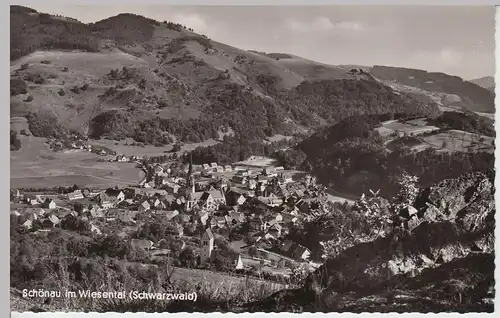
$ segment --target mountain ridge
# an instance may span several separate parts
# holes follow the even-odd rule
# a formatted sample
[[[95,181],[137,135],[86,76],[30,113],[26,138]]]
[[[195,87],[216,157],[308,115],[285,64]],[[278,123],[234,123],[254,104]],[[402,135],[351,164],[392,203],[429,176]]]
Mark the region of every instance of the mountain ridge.
[[[11,116],[25,116],[31,112],[43,112],[65,128],[96,137],[117,138],[118,133],[113,134],[100,126],[99,115],[122,121],[111,125],[136,140],[149,143],[163,143],[180,133],[182,142],[196,142],[206,140],[221,130],[235,130],[241,134],[261,138],[278,133],[291,135],[304,132],[304,127],[314,128],[333,124],[349,115],[397,112],[389,106],[399,99],[398,113],[403,108],[410,114],[428,115],[439,104],[426,96],[432,93],[421,89],[418,93],[400,88],[377,78],[380,74],[360,67],[327,65],[284,53],[248,52],[210,39],[185,26],[167,21],[161,22],[133,14],[124,13],[89,24],[62,19],[24,7],[11,6],[11,79],[22,88],[11,90]],[[372,98],[362,107],[354,106],[360,98],[355,96],[364,90],[380,99]],[[335,93],[334,99],[309,95],[303,88],[317,90],[323,94]],[[476,107],[467,95],[453,107]],[[187,128],[166,129],[167,125],[181,127],[185,121],[195,123]],[[489,112],[488,107],[479,106],[479,110]],[[165,122],[160,130],[155,122]],[[155,138],[146,138],[145,134],[152,134]],[[127,114],[114,117],[115,112]],[[80,60],[88,62],[85,66]]]

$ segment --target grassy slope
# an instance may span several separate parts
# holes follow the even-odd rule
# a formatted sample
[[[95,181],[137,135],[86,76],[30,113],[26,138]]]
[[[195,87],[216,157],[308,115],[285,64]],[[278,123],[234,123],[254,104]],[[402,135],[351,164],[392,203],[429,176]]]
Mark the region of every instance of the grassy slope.
[[[175,30],[166,24],[129,14],[121,14],[90,25],[46,17],[17,8],[11,10],[11,45],[11,55],[23,51],[24,57],[11,62],[11,77],[20,78],[29,73],[40,73],[47,81],[43,84],[28,83],[28,94],[35,99],[30,102],[25,102],[27,95],[14,96],[11,100],[11,111],[14,116],[20,116],[29,111],[45,110],[55,113],[68,128],[83,131],[90,118],[100,112],[112,109],[129,110],[134,107],[133,119],[151,118],[157,116],[168,118],[208,118],[216,113],[213,108],[214,99],[207,98],[207,92],[227,92],[228,86],[234,84],[241,87],[250,88],[255,98],[264,98],[281,107],[282,99],[269,92],[261,81],[262,77],[272,78],[275,90],[295,89],[303,80],[366,79],[366,76],[347,74],[351,68],[370,68],[354,66],[332,66],[285,54],[266,54],[241,50],[209,39],[183,28]],[[58,35],[65,40],[92,44],[91,49],[100,53],[61,51],[54,35],[38,35],[42,28],[50,29],[52,34]],[[133,67],[137,72],[135,77],[126,81],[115,81],[106,76],[112,68]],[[89,89],[79,94],[70,93],[68,88],[85,83],[89,85]],[[123,88],[119,88],[117,93],[107,98],[99,97],[110,87],[122,84]],[[255,102],[246,98],[234,101],[235,108],[244,103],[254,107]],[[147,83],[145,88],[138,88],[139,79],[145,79]],[[23,63],[31,64],[27,70],[18,70]],[[66,96],[58,96],[59,89],[66,90]],[[157,107],[159,102],[163,102],[168,106],[161,109]],[[42,51],[46,48],[59,50],[55,52]],[[43,60],[49,60],[52,64],[39,64]],[[68,72],[62,72],[62,67],[68,67]],[[287,116],[285,111],[277,117]]]
[[[492,91],[494,91],[495,87],[495,82],[494,77],[490,76],[486,76],[486,77],[479,78],[471,80],[469,81],[477,85]]]
[[[474,111],[492,113],[495,111],[494,98],[494,93],[473,83],[466,81],[461,78],[456,76],[452,76],[442,73],[428,72],[420,70],[396,67],[379,66],[375,66],[369,71],[377,78],[385,82],[394,82],[399,85],[409,86],[420,90],[420,94],[433,95],[438,95],[446,106],[451,106],[462,107]]]

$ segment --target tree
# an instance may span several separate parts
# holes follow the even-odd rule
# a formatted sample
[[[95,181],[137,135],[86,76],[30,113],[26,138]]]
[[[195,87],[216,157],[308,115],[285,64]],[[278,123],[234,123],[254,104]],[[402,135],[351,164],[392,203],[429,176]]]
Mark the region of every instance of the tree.
[[[395,209],[395,211],[398,211],[405,207],[413,205],[414,202],[418,194],[419,190],[418,184],[419,178],[416,176],[411,175],[406,172],[404,172],[399,179],[399,191],[396,195],[393,202],[393,206]]]
[[[181,150],[181,145],[178,143],[177,143],[173,145],[172,152],[177,152]]]
[[[19,150],[21,147],[21,142],[19,138],[18,139],[17,131],[11,129],[10,132],[10,149],[13,150]]]
[[[146,87],[147,82],[146,79],[143,78],[139,81],[138,86],[141,89],[145,89]]]
[[[251,257],[256,257],[258,255],[258,251],[256,247],[254,246],[253,246],[249,248],[248,253]]]
[[[196,266],[197,265],[197,261],[195,256],[194,251],[191,247],[188,247],[182,251],[179,256],[179,260],[183,266],[187,267],[188,268],[192,268]]]

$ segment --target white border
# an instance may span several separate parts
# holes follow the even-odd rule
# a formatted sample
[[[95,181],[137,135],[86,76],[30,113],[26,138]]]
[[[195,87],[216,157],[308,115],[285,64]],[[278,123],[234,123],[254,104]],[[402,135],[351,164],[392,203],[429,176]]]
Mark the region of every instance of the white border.
[[[251,1],[245,0],[212,0],[208,1],[196,0],[148,0],[146,4],[178,5],[295,5],[414,5],[495,5],[499,1],[491,0],[436,0],[432,1],[420,0],[387,0],[383,1],[371,0],[311,0],[307,1],[301,0],[255,0]],[[95,313],[64,313],[60,312],[50,313],[20,313],[12,312],[11,317],[97,317],[157,317],[162,314],[134,313],[105,313],[101,314]],[[72,5],[77,5],[115,4],[119,5],[130,4],[140,4],[145,5],[144,1],[119,0],[115,1],[105,0],[98,0],[76,1],[66,0],[68,1],[50,1],[51,4]],[[343,316],[372,315],[382,315],[390,317],[398,317],[402,315],[406,317],[415,317],[423,315],[446,315],[450,317],[465,315],[472,317],[494,316],[494,314],[479,314],[475,313],[465,314],[445,313],[431,314],[408,313],[404,314],[351,314],[347,313]],[[270,316],[290,316],[298,314],[284,313],[275,314],[253,313],[236,314],[226,313],[225,317],[240,316],[250,317]],[[9,8],[1,11],[3,23],[8,24],[2,29],[8,32],[9,16]],[[1,118],[8,123],[9,117],[7,105],[11,102],[6,100],[0,110],[4,114]],[[10,161],[2,166],[2,172],[5,176],[4,180],[10,180]],[[309,317],[323,315],[333,316],[341,314],[302,313],[301,317]],[[7,198],[7,188],[11,186],[9,184],[1,190],[2,202],[9,202]],[[1,249],[7,253],[8,249],[9,235],[8,231],[1,231],[6,238],[0,241],[5,242],[8,247]],[[15,4],[29,6],[43,1],[19,1]],[[2,297],[2,307],[11,312],[7,297]],[[175,317],[192,317],[200,314],[176,313]],[[500,44],[500,26],[497,26],[495,41]],[[2,213],[4,227],[8,225],[8,213]],[[500,90],[496,84],[496,103],[500,103]],[[7,89],[7,85],[3,85],[5,99],[11,99]],[[2,282],[9,282],[10,273],[6,270]],[[4,126],[5,132],[0,138],[4,138],[7,145],[7,129],[10,124]],[[202,314],[208,317],[220,317],[221,313]],[[10,267],[9,256],[3,258],[8,269]],[[500,84],[500,74],[496,73],[495,82]],[[496,11],[496,21],[500,21],[500,10]],[[500,57],[500,49],[497,45],[495,56]],[[494,304],[498,304],[499,296],[497,291]],[[8,48],[4,52],[6,61],[9,55]],[[495,274],[495,281],[500,277],[497,268]],[[496,227],[495,234],[498,239],[500,230]],[[496,62],[496,69],[499,69],[500,58]],[[496,149],[495,156],[500,155],[500,150]],[[495,193],[495,199],[498,200],[500,194]],[[499,244],[497,239],[495,249],[498,250]],[[497,190],[499,186],[496,178],[495,183]],[[500,126],[496,120],[497,131]],[[10,82],[7,76],[5,84]],[[7,283],[6,290],[11,286]],[[7,68],[4,74],[9,74]],[[7,306],[4,306],[4,301],[7,301]],[[3,67],[8,67],[6,62]],[[46,4],[47,0],[42,2]]]

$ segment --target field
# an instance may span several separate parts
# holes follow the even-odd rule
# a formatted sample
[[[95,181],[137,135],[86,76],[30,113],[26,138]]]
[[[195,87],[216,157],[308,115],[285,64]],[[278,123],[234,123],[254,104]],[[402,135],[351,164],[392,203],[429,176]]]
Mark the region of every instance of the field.
[[[146,155],[150,157],[155,156],[161,156],[170,153],[172,149],[173,145],[166,145],[161,147],[157,147],[152,145],[138,146],[130,146],[134,141],[130,138],[126,138],[125,140],[121,141],[106,140],[104,139],[99,140],[90,142],[91,145],[102,146],[108,148],[126,156],[131,156],[133,155],[142,156]],[[198,147],[203,147],[215,145],[219,142],[213,139],[209,139],[205,141],[198,143],[191,143],[183,144],[181,149],[178,153],[190,151]]]
[[[279,141],[284,140],[290,140],[294,138],[291,136],[287,136],[279,134],[277,134],[271,137],[269,137],[263,142],[267,143],[270,143]]]
[[[426,121],[422,119],[417,119],[408,121],[404,122],[401,122],[397,120],[392,120],[382,123],[382,126],[376,129],[384,138],[394,133],[404,133],[408,135],[412,134],[416,135],[432,131],[439,130],[437,126],[427,125]]]
[[[43,142],[43,138],[20,136],[22,147],[19,151],[11,152],[11,187],[19,188],[40,187],[69,186],[76,184],[80,186],[102,187],[119,186],[125,186],[138,183],[143,177],[143,172],[132,163],[96,162],[101,157],[95,154],[81,151],[53,152]]]
[[[252,157],[244,161],[236,162],[235,165],[240,166],[244,166],[261,168],[268,167],[272,166],[276,164],[276,160],[274,159],[264,157],[252,156]]]
[[[236,294],[236,290],[243,284],[248,280],[255,284],[270,284],[270,282],[257,279],[258,278],[251,278],[226,274],[221,272],[217,272],[205,270],[181,268],[175,268],[174,273],[172,276],[172,281],[183,282],[188,282],[193,285],[206,282],[214,282],[221,287],[229,289]],[[275,283],[277,284],[272,284],[275,290],[276,291],[284,287],[283,285]]]
[[[466,152],[470,150],[479,151],[494,152],[493,142],[495,138],[486,136],[479,136],[466,132],[458,130],[450,130],[438,134],[424,137],[423,141],[430,146],[445,151],[459,151]]]
[[[494,151],[493,144],[494,138],[486,136],[479,136],[466,132],[458,130],[453,130],[438,132],[439,128],[435,126],[428,125],[426,120],[422,119],[417,119],[404,122],[396,120],[387,121],[382,123],[382,126],[376,129],[382,136],[388,138],[385,143],[390,147],[395,140],[389,137],[396,132],[400,137],[404,134],[407,136],[414,136],[416,137],[409,146],[415,151],[422,151],[428,148],[433,148],[442,151],[457,151],[466,152],[471,150],[492,152]]]

